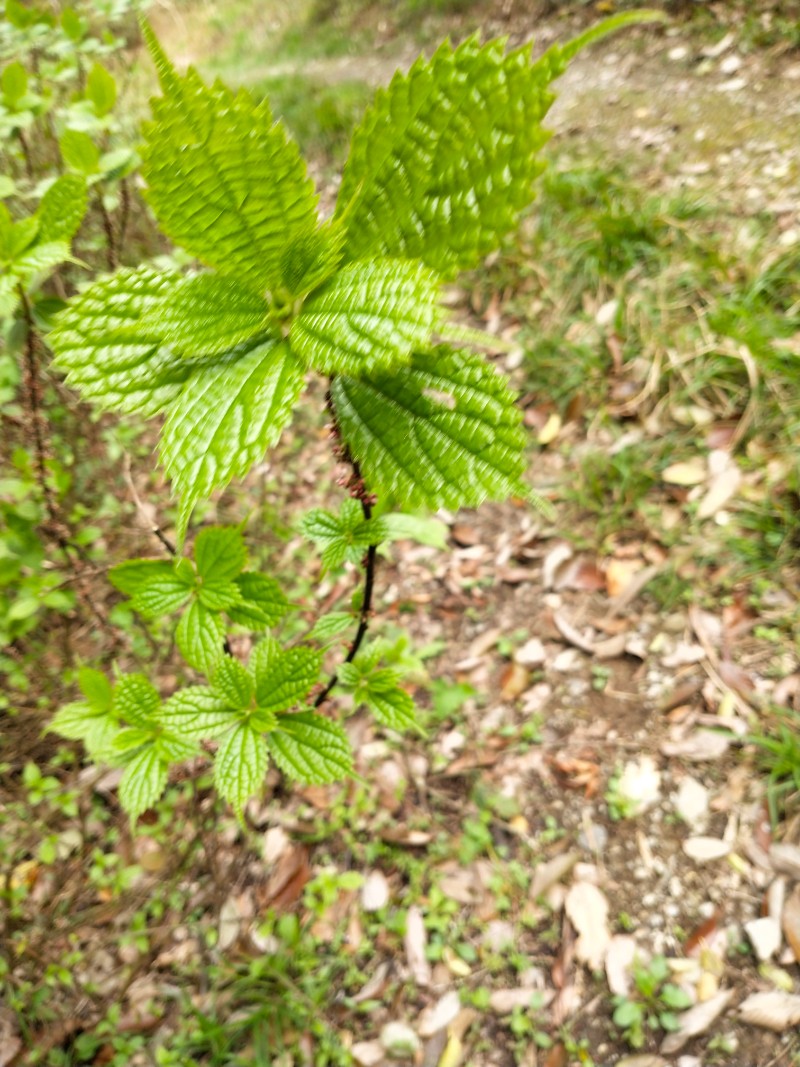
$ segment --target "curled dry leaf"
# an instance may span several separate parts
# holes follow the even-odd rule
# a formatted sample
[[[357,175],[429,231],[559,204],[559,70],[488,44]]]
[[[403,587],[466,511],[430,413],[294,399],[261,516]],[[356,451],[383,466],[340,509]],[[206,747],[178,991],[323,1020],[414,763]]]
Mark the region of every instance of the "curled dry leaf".
[[[424,1009],[419,1018],[416,1029],[419,1035],[424,1038],[430,1037],[446,1028],[457,1016],[461,1009],[459,993],[455,990],[451,990],[443,995],[436,1003]]]
[[[744,1022],[777,1032],[782,1032],[800,1024],[800,996],[778,991],[751,994],[740,1006],[739,1013]]]
[[[631,986],[631,968],[639,950],[635,938],[628,935],[616,935],[611,938],[605,960],[606,975],[610,991],[614,994],[620,996],[627,996]]]
[[[565,899],[565,908],[568,918],[579,935],[575,947],[576,957],[596,971],[602,968],[611,939],[608,924],[609,905],[605,896],[599,888],[587,882],[578,882],[570,888]]]
[[[429,986],[431,981],[431,970],[426,955],[426,948],[427,938],[422,913],[418,907],[413,906],[408,909],[406,921],[405,946],[406,956],[409,968],[414,979],[418,986],[423,987]]]
[[[682,1013],[677,1016],[678,1028],[675,1032],[668,1034],[662,1043],[660,1051],[665,1055],[671,1055],[679,1051],[692,1038],[706,1032],[727,1007],[734,995],[734,990],[726,990]]]
[[[777,872],[786,874],[795,879],[800,880],[800,847],[789,843],[773,843],[769,849],[769,862]]]
[[[800,885],[797,885],[785,901],[782,917],[782,928],[784,936],[793,953],[795,960],[800,964]]]

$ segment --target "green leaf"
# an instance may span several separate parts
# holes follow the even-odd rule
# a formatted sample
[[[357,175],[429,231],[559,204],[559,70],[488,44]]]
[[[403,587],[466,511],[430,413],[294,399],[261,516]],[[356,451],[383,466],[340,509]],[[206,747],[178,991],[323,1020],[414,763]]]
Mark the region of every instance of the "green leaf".
[[[107,574],[112,585],[121,592],[132,597],[144,587],[150,584],[156,579],[171,578],[174,574],[173,562],[168,560],[139,558],[125,561],[112,567]]]
[[[194,505],[248,470],[280,436],[303,387],[303,376],[297,361],[285,344],[262,344],[239,358],[220,359],[213,366],[198,371],[190,378],[170,412],[162,434],[159,452],[175,489],[182,499],[179,528],[183,533]]]
[[[84,35],[86,31],[86,25],[74,9],[70,7],[63,9],[60,20],[61,26],[67,36],[74,42],[78,42]]]
[[[67,174],[60,177],[48,188],[42,199],[37,212],[39,223],[39,241],[44,242],[64,241],[70,242],[79,229],[87,208],[87,195],[85,181],[80,176]]]
[[[331,612],[320,617],[308,635],[309,639],[314,639],[324,644],[328,643],[355,623],[356,618],[351,612]]]
[[[351,258],[378,255],[417,257],[439,272],[449,274],[477,265],[483,255],[496,248],[501,237],[518,226],[520,212],[532,201],[534,180],[544,167],[537,156],[550,135],[540,125],[554,98],[547,86],[566,66],[555,61],[531,63],[529,45],[504,55],[504,41],[495,40],[483,45],[473,36],[455,50],[445,41],[430,61],[421,57],[407,74],[396,74],[388,89],[380,91],[353,138],[335,213],[348,228],[346,251]]]
[[[363,700],[373,715],[384,725],[396,731],[404,731],[418,727],[414,703],[410,695],[398,685],[396,672],[387,667],[374,673],[368,680],[367,688]]]
[[[33,215],[13,223],[7,207],[3,203],[0,207],[0,261],[10,263],[16,260],[34,241],[38,233],[39,221],[37,216]]]
[[[4,67],[0,81],[4,101],[8,108],[13,111],[26,94],[28,86],[28,76],[25,67],[17,60]]]
[[[117,92],[115,79],[106,69],[96,62],[88,73],[86,84],[86,95],[91,102],[97,115],[102,118],[112,110],[116,102]]]
[[[316,223],[316,197],[299,151],[281,125],[274,123],[267,102],[259,104],[243,89],[235,93],[218,83],[208,88],[193,69],[180,79],[159,50],[154,56],[166,96],[153,101],[154,122],[146,124],[142,172],[148,185],[147,197],[165,233],[202,261],[253,285],[259,291],[274,287],[279,280],[281,255],[298,235],[307,233]]]
[[[67,167],[87,176],[97,173],[99,165],[100,153],[89,134],[82,131],[66,129],[58,141],[63,161]]]
[[[203,672],[210,677],[223,654],[223,645],[225,634],[225,628],[220,616],[197,601],[193,601],[182,617],[176,629],[175,637],[179,650],[189,665]]]
[[[119,730],[119,724],[115,717],[107,712],[100,712],[87,702],[80,701],[67,704],[61,707],[52,718],[46,729],[69,739],[82,741],[88,754],[92,759],[101,760],[107,755],[112,746],[114,738]]]
[[[414,349],[427,345],[439,316],[437,278],[420,263],[398,260],[378,260],[358,261],[340,270],[326,286],[309,297],[291,326],[290,341],[293,350],[318,372],[326,374],[342,373],[355,375],[378,368],[388,368],[408,362]]]
[[[339,780],[352,772],[352,753],[346,734],[340,725],[316,713],[309,711],[279,716],[279,728],[268,735],[269,749],[277,765],[289,776],[305,783],[320,784]]]
[[[215,581],[202,583],[198,590],[198,597],[201,603],[211,610],[217,612],[228,611],[237,604],[241,602],[241,594],[238,586],[235,582]]]
[[[318,680],[322,659],[321,651],[304,646],[283,650],[274,638],[268,637],[261,641],[252,652],[249,666],[256,685],[256,702],[259,708],[275,712],[287,709],[299,703]]]
[[[217,789],[221,796],[229,802],[240,817],[247,800],[261,789],[266,773],[268,762],[267,748],[263,736],[246,723],[240,723],[221,740],[214,764],[214,778]]]
[[[95,283],[71,301],[56,318],[54,328],[48,336],[48,343],[55,353],[57,366],[66,371],[68,383],[99,407],[146,415],[157,414],[178,396],[185,382],[201,366],[177,357],[161,345],[160,337],[139,324],[143,313],[170,288],[176,284],[176,274],[141,268],[124,269]]]
[[[27,288],[37,279],[49,275],[57,266],[72,260],[69,243],[62,240],[38,243],[18,257],[12,265],[12,270],[24,283]]]
[[[105,674],[100,671],[85,667],[78,669],[78,685],[93,711],[103,714],[111,710],[113,698],[113,691],[112,686]]]
[[[169,733],[159,735],[155,740],[155,747],[159,756],[165,763],[176,762],[181,762],[194,757],[198,754],[198,747],[196,743],[184,737]]]
[[[365,519],[361,505],[356,499],[348,499],[342,505],[339,517],[323,509],[313,509],[304,516],[301,525],[302,532],[322,549],[322,562],[327,569],[337,567],[345,560],[358,564],[370,544],[379,544],[384,538],[384,527],[381,519]]]
[[[140,587],[131,599],[132,606],[145,618],[153,618],[170,615],[184,605],[192,590],[173,572],[152,577],[148,582]]]
[[[296,235],[287,245],[281,255],[279,270],[280,285],[290,297],[302,296],[310,292],[335,273],[341,260],[344,229],[339,225],[330,221],[321,226]]]
[[[409,540],[438,549],[443,551],[447,549],[448,529],[447,525],[439,519],[423,516],[400,513],[391,513],[381,517],[385,533],[385,539],[390,541],[403,540]]]
[[[163,704],[158,715],[159,721],[165,724],[172,733],[191,741],[214,738],[225,732],[236,720],[227,702],[213,688],[202,686],[190,686],[179,690]]]
[[[666,983],[661,987],[658,997],[662,1004],[668,1008],[679,1011],[685,1010],[692,1006],[692,999],[683,989],[673,983]]]
[[[156,803],[163,793],[167,783],[168,767],[160,758],[156,746],[149,746],[135,756],[126,767],[119,784],[118,797],[121,805],[133,821]]]
[[[614,1024],[621,1028],[626,1028],[641,1023],[643,1016],[642,1008],[635,1002],[630,1000],[624,999],[617,1007],[612,1016]]]
[[[271,627],[277,624],[288,612],[289,604],[277,581],[262,574],[246,572],[238,576],[235,580],[240,592],[241,600],[226,611],[232,621],[240,625],[256,628]]]
[[[255,686],[253,678],[243,665],[236,659],[230,656],[223,656],[214,672],[212,680],[212,687],[227,704],[232,709],[244,709],[250,707],[255,691]]]
[[[525,436],[519,412],[504,379],[480,357],[439,347],[427,354],[415,355],[411,367],[358,380],[339,376],[332,382],[331,393],[339,429],[353,457],[358,461],[368,485],[377,492],[394,496],[410,507],[441,507],[478,506],[486,497],[497,499],[526,492],[523,481]]]
[[[194,555],[198,571],[205,581],[227,582],[232,581],[240,575],[247,562],[247,554],[241,529],[233,526],[217,526],[202,530],[197,536],[194,543]]]
[[[177,355],[212,356],[228,352],[237,345],[256,336],[271,332],[268,306],[262,296],[232,279],[209,273],[202,273],[181,280],[143,315],[141,325],[163,339]]]
[[[144,675],[137,673],[123,675],[114,687],[113,712],[127,723],[139,727],[151,727],[160,707],[160,698],[158,692]]]

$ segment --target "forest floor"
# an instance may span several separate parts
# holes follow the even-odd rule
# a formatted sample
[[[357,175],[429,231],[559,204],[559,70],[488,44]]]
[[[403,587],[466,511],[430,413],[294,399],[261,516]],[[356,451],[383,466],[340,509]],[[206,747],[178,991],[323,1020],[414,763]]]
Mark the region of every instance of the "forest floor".
[[[379,562],[375,628],[409,669],[425,737],[397,737],[358,714],[347,719],[359,777],[343,785],[294,789],[271,771],[265,801],[250,808],[246,835],[214,799],[204,777],[176,784],[132,836],[116,805],[114,776],[84,769],[39,730],[53,697],[34,693],[40,718],[14,719],[5,739],[5,768],[32,767],[4,797],[4,833],[25,841],[28,857],[7,874],[26,894],[20,914],[5,925],[15,947],[7,1006],[0,1006],[0,1064],[323,1065],[414,1063],[420,1067],[568,1067],[572,1065],[796,1067],[800,1062],[800,812],[782,765],[752,738],[789,737],[779,754],[800,774],[798,637],[797,372],[786,368],[800,353],[800,48],[777,15],[748,17],[714,4],[693,20],[627,33],[580,57],[558,85],[548,170],[538,202],[503,252],[447,292],[450,305],[504,342],[493,357],[519,390],[531,439],[531,482],[555,509],[547,518],[518,501],[439,517],[447,547],[396,543]],[[324,200],[332,201],[347,132],[371,88],[444,35],[482,31],[546,45],[589,16],[533,21],[521,5],[473,4],[460,14],[401,18],[402,4],[307,24],[296,4],[157,7],[153,17],[168,53],[268,92],[312,157]],[[350,569],[325,576],[295,526],[303,510],[338,499],[320,391],[310,390],[302,418],[242,488],[228,490],[204,517],[247,524],[251,555],[328,611],[355,587]],[[154,552],[121,480],[124,521],[107,535],[110,555]],[[147,447],[132,447],[137,495],[157,499]],[[169,672],[170,649],[152,650],[133,627],[126,655],[147,654]],[[96,602],[113,608],[118,596],[97,578]],[[110,657],[102,635],[86,634],[96,656]]]

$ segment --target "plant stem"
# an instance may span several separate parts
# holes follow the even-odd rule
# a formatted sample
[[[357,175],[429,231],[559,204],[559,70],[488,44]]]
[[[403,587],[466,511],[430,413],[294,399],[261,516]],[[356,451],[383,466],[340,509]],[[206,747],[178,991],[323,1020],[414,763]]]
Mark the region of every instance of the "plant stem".
[[[350,464],[352,471],[346,484],[351,496],[359,500],[365,520],[370,521],[376,500],[374,495],[369,492],[357,461],[353,458],[342,439],[332,402],[330,391],[326,395],[326,407],[331,417],[331,431],[334,442],[334,454],[340,459]],[[371,616],[378,543],[368,546],[363,562],[365,577],[363,594],[358,627],[343,663],[351,663],[357,654],[369,627]],[[319,707],[325,702],[338,680],[338,675],[335,670],[324,687],[314,700],[313,707]]]
[[[108,211],[103,200],[102,192],[98,189],[96,201],[101,217],[106,240],[106,255],[107,267],[109,271],[115,270],[118,264],[117,250],[113,223]]]

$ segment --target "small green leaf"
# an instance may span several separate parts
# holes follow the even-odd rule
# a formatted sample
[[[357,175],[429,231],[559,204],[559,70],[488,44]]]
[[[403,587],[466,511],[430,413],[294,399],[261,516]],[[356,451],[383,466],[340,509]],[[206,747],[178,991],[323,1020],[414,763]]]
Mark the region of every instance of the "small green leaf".
[[[692,999],[683,989],[673,983],[666,983],[662,987],[658,995],[661,1002],[668,1008],[679,1011],[685,1010],[692,1006]]]
[[[322,509],[313,509],[304,516],[301,525],[302,532],[322,549],[322,563],[328,570],[338,566],[344,561],[358,563],[370,545],[380,543],[384,538],[384,527],[381,519],[365,519],[361,505],[357,500],[347,499],[343,503],[338,517]]]
[[[204,580],[222,582],[233,581],[242,572],[247,562],[247,554],[241,529],[233,526],[217,526],[202,530],[196,537],[194,545],[194,555],[198,571]]]
[[[120,804],[134,822],[145,811],[152,807],[161,796],[166,786],[168,771],[167,765],[161,760],[155,746],[148,746],[128,763],[120,781],[118,793]]]
[[[361,260],[340,270],[325,287],[308,298],[291,326],[290,341],[293,350],[309,365],[322,374],[358,374],[362,372],[391,367],[408,362],[414,349],[426,346],[439,316],[437,280],[431,272],[415,261],[388,260]]]
[[[641,1023],[643,1016],[642,1008],[635,1002],[630,1000],[624,999],[617,1007],[613,1014],[613,1021],[619,1028],[626,1028]]]
[[[158,715],[159,721],[165,724],[171,732],[188,740],[213,739],[226,731],[236,719],[228,704],[214,689],[204,686],[190,686],[179,690],[164,703]]]
[[[247,572],[238,576],[235,580],[240,592],[240,601],[226,611],[233,622],[253,629],[274,626],[286,615],[289,609],[289,604],[277,581],[262,574]]]
[[[259,707],[276,713],[300,703],[318,679],[322,661],[321,651],[305,646],[298,646],[283,650],[273,638],[266,638],[259,643],[251,654],[250,670],[256,684],[256,702]]]
[[[144,675],[137,673],[123,675],[114,688],[113,703],[114,713],[126,722],[135,726],[150,727],[160,708],[160,698],[158,692]]]
[[[351,612],[331,612],[320,617],[308,635],[309,639],[314,639],[324,644],[328,643],[355,623],[356,618]]]
[[[65,241],[57,240],[35,245],[17,258],[12,265],[12,270],[23,282],[26,288],[30,287],[36,282],[45,278],[57,267],[64,263],[72,260],[69,244]]]
[[[14,111],[27,92],[28,84],[28,76],[25,67],[17,60],[4,67],[0,81],[4,101],[9,110]]]
[[[157,579],[171,578],[174,574],[173,562],[167,560],[139,558],[128,560],[116,565],[109,570],[108,575],[111,584],[122,593],[132,596]]]
[[[37,212],[39,223],[39,241],[44,242],[64,241],[70,242],[78,230],[86,212],[87,204],[87,194],[84,179],[76,175],[67,174],[61,176],[48,188],[42,199]]]
[[[182,762],[197,755],[199,750],[196,742],[175,734],[168,733],[158,735],[155,741],[155,747],[159,756],[165,763],[176,762]]]
[[[89,72],[86,83],[86,93],[94,108],[97,115],[102,118],[112,110],[116,102],[117,92],[115,79],[106,69],[96,62]]]
[[[322,784],[338,780],[352,772],[352,753],[346,734],[340,725],[316,713],[309,711],[279,716],[279,728],[267,736],[269,749],[277,765],[289,776],[305,783]]]
[[[144,618],[155,618],[171,614],[185,604],[191,592],[184,582],[172,570],[172,573],[154,576],[145,584],[141,585],[131,600],[132,605]]]
[[[163,430],[160,445],[161,458],[173,482],[174,491],[181,497],[180,532],[184,531],[194,505],[217,488],[222,488],[234,477],[243,476],[268,448],[278,440],[303,387],[303,376],[297,361],[284,344],[266,343],[238,357],[219,358],[214,365],[194,373],[171,408]]]
[[[88,703],[81,701],[67,704],[61,707],[52,718],[46,729],[69,739],[82,741],[88,754],[92,759],[100,761],[107,757],[119,728],[119,723],[110,712],[99,712]]]
[[[232,709],[245,709],[250,707],[255,691],[254,680],[243,665],[236,659],[230,656],[223,656],[216,668],[212,678],[212,688],[227,704]]]
[[[188,664],[210,677],[223,654],[223,645],[225,634],[225,627],[219,616],[197,601],[193,601],[182,617],[176,629],[175,637],[179,650]]]
[[[91,707],[95,712],[102,713],[108,712],[112,708],[113,692],[112,686],[104,673],[87,667],[83,667],[78,670],[78,686]]]
[[[59,140],[59,145],[63,161],[67,167],[83,175],[87,176],[97,173],[99,167],[100,153],[89,134],[82,131],[66,129]]]
[[[267,748],[263,736],[245,722],[237,725],[221,740],[214,764],[214,778],[217,789],[221,796],[228,801],[240,817],[245,805],[250,797],[261,791],[268,764]]]
[[[371,712],[383,725],[400,732],[418,727],[414,703],[410,695],[393,680],[389,682],[377,676],[392,675],[396,677],[394,671],[386,669],[375,674],[369,681],[364,701]]]
[[[86,32],[86,24],[72,7],[66,7],[62,12],[60,20],[61,26],[67,36],[74,42],[79,42]]]
[[[447,549],[448,526],[437,518],[401,513],[392,513],[381,516],[385,534],[385,539],[389,541],[404,540],[409,540],[438,549],[443,551]]]
[[[203,273],[181,280],[150,308],[142,319],[142,326],[162,338],[176,354],[187,356],[211,356],[229,352],[237,345],[257,336],[272,332],[266,301],[260,294],[231,279],[211,273]]]
[[[525,437],[519,412],[504,379],[481,357],[437,348],[430,353],[415,355],[411,365],[391,373],[376,374],[359,380],[339,376],[332,382],[331,393],[341,433],[372,490],[398,497],[407,507],[442,507],[477,506],[486,498],[498,499],[527,492],[523,482]]]
[[[323,225],[299,234],[288,243],[281,255],[279,267],[280,286],[292,297],[304,296],[320,285],[337,270],[341,259],[344,231],[342,227],[329,221]]]

